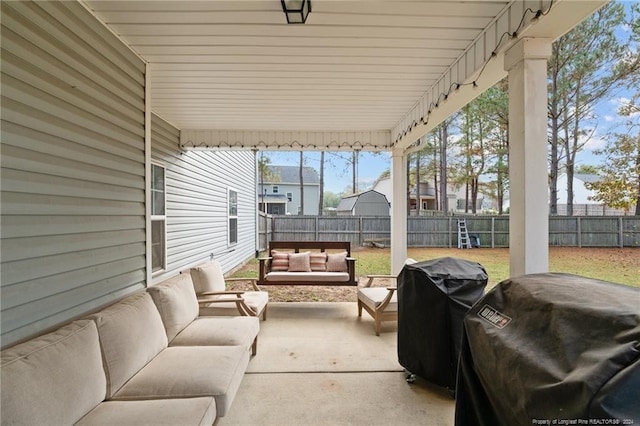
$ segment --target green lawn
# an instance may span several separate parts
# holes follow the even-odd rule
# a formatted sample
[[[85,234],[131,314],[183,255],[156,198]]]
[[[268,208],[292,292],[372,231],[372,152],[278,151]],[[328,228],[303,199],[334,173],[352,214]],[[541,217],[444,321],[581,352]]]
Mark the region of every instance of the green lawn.
[[[587,248],[565,247],[551,247],[549,252],[551,272],[565,272],[632,286],[640,288],[640,248]],[[509,250],[505,248],[496,249],[486,248],[464,250],[460,249],[434,248],[409,248],[408,256],[420,261],[450,256],[480,262],[489,273],[489,288],[509,277]],[[357,259],[356,270],[358,277],[370,274],[388,274],[390,270],[390,249],[362,248],[358,247],[352,250],[352,256]],[[233,276],[238,277],[257,277],[257,260],[253,260]]]
[[[565,272],[628,285],[640,288],[640,248],[587,248],[565,247],[551,247],[549,267],[551,272]],[[467,250],[439,248],[409,248],[408,256],[420,261],[449,256],[478,262],[484,266],[488,273],[490,287],[509,277],[509,250],[484,248]],[[390,269],[390,254],[389,249],[370,248],[356,250],[351,254],[357,258],[357,275],[378,274],[387,274]]]

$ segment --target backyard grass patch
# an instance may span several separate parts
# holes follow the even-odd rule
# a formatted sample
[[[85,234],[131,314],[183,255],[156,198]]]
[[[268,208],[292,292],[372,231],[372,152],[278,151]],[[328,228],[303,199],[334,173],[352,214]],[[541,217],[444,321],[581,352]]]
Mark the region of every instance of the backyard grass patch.
[[[640,248],[597,248],[551,247],[549,251],[549,268],[551,272],[564,272],[640,288]],[[455,257],[477,262],[484,266],[489,276],[488,289],[509,277],[509,250],[505,248],[493,249],[489,248],[469,249],[424,248],[408,248],[408,256],[419,261],[429,260],[441,257]],[[356,287],[304,286],[265,286],[265,290],[269,291],[271,301],[305,301],[309,302],[320,301],[356,301]],[[362,277],[371,274],[388,274],[390,270],[390,248],[372,248],[354,247],[351,255],[356,258],[356,275]],[[258,274],[258,262],[254,259],[232,275],[236,277],[249,277],[256,278]],[[365,279],[361,277],[360,282],[364,283]]]

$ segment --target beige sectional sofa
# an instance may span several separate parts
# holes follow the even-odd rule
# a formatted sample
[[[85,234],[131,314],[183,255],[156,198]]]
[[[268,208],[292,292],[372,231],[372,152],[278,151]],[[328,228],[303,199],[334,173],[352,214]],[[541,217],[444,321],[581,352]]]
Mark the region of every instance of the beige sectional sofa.
[[[47,424],[71,425],[75,424],[210,425],[229,411],[250,359],[251,351],[255,352],[259,325],[258,317],[198,317],[198,304],[192,284],[183,280],[170,280],[145,291],[132,295],[84,319],[75,321],[57,330],[2,351],[0,372],[2,384],[1,403],[2,424],[34,425]]]

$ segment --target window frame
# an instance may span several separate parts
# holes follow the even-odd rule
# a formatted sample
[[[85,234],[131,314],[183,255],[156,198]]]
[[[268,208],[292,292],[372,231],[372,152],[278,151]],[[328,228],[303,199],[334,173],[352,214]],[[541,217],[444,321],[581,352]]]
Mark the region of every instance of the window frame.
[[[238,227],[239,223],[239,192],[235,189],[231,187],[227,187],[227,247],[232,247],[237,245],[239,240],[239,231]],[[235,202],[232,200],[232,193],[236,194],[235,195]],[[235,203],[235,216],[232,212],[234,206],[233,202]],[[235,220],[235,228],[232,225],[232,220]],[[234,236],[232,230],[235,229],[235,234]],[[235,242],[231,239],[235,236]]]
[[[167,234],[166,230],[167,218],[167,211],[166,186],[167,180],[166,171],[166,166],[157,162],[151,162],[151,181],[149,186],[151,194],[150,200],[151,200],[150,212],[151,240],[151,262],[152,276],[167,271]],[[155,188],[154,169],[162,169],[162,189]],[[162,214],[158,214],[155,209],[156,205],[156,199],[155,194],[161,190],[163,194],[162,199]],[[157,244],[161,244],[160,253],[161,257],[159,266],[154,268],[154,248]],[[161,223],[161,241],[158,243],[154,243],[154,223]]]
[[[272,194],[278,194],[279,192],[279,185],[272,185]]]

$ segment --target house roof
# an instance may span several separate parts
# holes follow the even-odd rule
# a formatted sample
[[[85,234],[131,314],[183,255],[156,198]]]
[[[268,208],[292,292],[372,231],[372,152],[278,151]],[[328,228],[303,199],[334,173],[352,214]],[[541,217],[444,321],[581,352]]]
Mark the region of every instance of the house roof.
[[[584,182],[589,183],[599,182],[601,179],[601,177],[597,175],[593,174],[574,174],[574,178],[580,180]]]
[[[337,211],[349,211],[353,210],[358,198],[356,194],[352,196],[342,198],[337,207],[336,208]]]
[[[265,181],[265,184],[300,184],[300,168],[297,166],[269,166],[270,173],[274,176],[280,177],[273,182]],[[306,165],[303,169],[303,180],[304,184],[319,184],[319,177],[317,171],[313,168]]]

